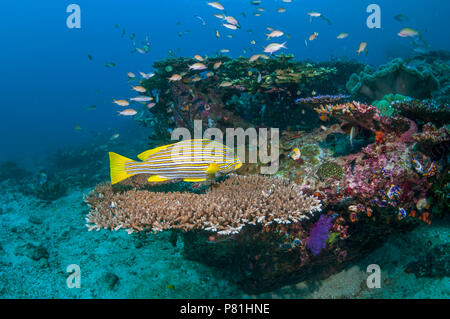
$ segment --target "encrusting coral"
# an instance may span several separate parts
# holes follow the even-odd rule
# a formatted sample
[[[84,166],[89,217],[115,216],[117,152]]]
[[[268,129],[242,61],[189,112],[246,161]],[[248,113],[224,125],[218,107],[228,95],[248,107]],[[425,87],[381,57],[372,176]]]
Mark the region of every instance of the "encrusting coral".
[[[89,230],[98,229],[127,229],[130,233],[134,231],[151,231],[155,232],[170,229],[180,229],[185,231],[200,229],[216,232],[221,235],[225,235],[237,233],[246,225],[259,223],[265,226],[274,223],[283,224],[294,223],[311,217],[313,213],[321,210],[321,201],[312,195],[304,194],[297,185],[285,179],[260,176],[256,175],[248,176],[237,176],[233,175],[218,185],[211,191],[204,194],[196,194],[184,192],[161,193],[135,189],[124,192],[114,192],[111,185],[101,184],[85,199],[92,209],[86,219]]]

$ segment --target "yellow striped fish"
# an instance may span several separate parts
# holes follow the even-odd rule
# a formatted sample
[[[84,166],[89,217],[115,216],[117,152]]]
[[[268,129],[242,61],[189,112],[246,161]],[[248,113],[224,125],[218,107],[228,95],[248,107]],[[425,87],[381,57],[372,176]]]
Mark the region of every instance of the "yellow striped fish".
[[[139,174],[151,174],[148,180],[150,182],[158,182],[170,180],[181,179],[187,182],[201,182],[213,177],[218,173],[223,175],[238,169],[242,166],[241,162],[231,149],[217,142],[205,139],[193,139],[179,142],[155,148],[144,152],[138,155],[141,162],[133,160],[109,151],[110,165],[111,183],[115,184],[129,177]]]

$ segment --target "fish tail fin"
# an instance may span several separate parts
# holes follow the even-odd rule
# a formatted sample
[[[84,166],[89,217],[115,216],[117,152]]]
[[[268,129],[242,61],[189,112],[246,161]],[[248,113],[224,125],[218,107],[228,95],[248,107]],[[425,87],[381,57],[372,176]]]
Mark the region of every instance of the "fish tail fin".
[[[109,152],[110,166],[110,170],[111,184],[115,184],[123,180],[135,175],[136,174],[130,174],[125,171],[125,164],[129,162],[133,162],[134,161],[130,159],[113,152]]]

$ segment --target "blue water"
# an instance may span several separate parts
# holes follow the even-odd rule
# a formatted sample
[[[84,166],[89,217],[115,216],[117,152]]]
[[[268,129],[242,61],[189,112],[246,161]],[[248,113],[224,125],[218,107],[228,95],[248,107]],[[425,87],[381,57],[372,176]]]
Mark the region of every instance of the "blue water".
[[[450,23],[446,15],[450,8],[450,2],[442,0],[421,1],[417,0],[375,1],[381,8],[382,29],[370,29],[366,28],[366,7],[374,1],[307,1],[295,0],[291,3],[267,0],[260,5],[267,10],[259,17],[255,17],[256,7],[248,1],[228,0],[222,1],[228,14],[237,18],[243,28],[238,32],[229,31],[220,26],[220,21],[211,15],[220,12],[201,1],[172,0],[168,1],[132,1],[125,3],[118,1],[76,1],[81,8],[81,29],[68,29],[66,8],[71,1],[14,1],[2,3],[0,36],[2,40],[0,59],[2,110],[0,126],[2,158],[22,158],[42,153],[59,146],[86,142],[97,132],[126,130],[136,126],[127,119],[118,118],[111,100],[129,94],[129,88],[126,82],[126,72],[150,72],[153,62],[166,57],[170,49],[177,55],[190,56],[195,54],[212,55],[221,49],[228,48],[232,57],[243,55],[242,49],[247,49],[245,56],[252,56],[250,40],[256,40],[255,51],[262,50],[267,26],[277,27],[292,36],[287,41],[288,52],[300,59],[326,60],[332,57],[351,57],[365,63],[380,64],[398,56],[409,56],[411,52],[410,41],[396,36],[400,28],[408,26],[420,31],[432,49],[450,49],[450,43],[446,36]],[[136,32],[136,41],[143,41],[148,32],[151,48],[149,54],[130,53],[132,46],[129,35]],[[311,23],[306,13],[313,10],[320,12],[332,21],[331,26],[318,18]],[[361,41],[368,42],[369,55],[356,57],[355,52]],[[303,41],[315,31],[320,37],[306,48]],[[400,13],[410,17],[408,22],[398,22],[392,18]],[[335,38],[340,32],[348,32],[351,36],[340,41]],[[118,65],[108,70],[104,65],[108,60]],[[94,112],[85,110],[92,103],[98,106]],[[205,18],[206,26],[202,26],[195,14]],[[223,34],[219,40],[214,36],[217,28]],[[286,7],[286,13],[276,13],[278,7]],[[120,38],[123,26],[127,32],[125,38]],[[82,131],[73,130],[75,125],[81,125]],[[177,32],[192,31],[179,37]],[[92,62],[87,57],[88,53],[94,57]],[[231,40],[225,34],[234,34]],[[113,28],[118,23],[121,29]],[[245,19],[240,12],[247,14]]]

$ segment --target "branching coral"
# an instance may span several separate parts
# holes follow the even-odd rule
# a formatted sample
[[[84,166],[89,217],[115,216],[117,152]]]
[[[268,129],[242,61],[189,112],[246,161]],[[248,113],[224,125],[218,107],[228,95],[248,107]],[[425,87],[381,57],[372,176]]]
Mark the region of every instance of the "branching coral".
[[[232,176],[215,187],[213,191],[201,195],[186,192],[158,193],[134,189],[121,193],[114,193],[110,185],[103,184],[97,187],[86,200],[92,209],[86,219],[90,230],[95,229],[126,229],[130,232],[137,231],[161,231],[169,229],[180,229],[186,231],[197,229],[202,229],[217,232],[222,235],[237,233],[247,224],[256,224],[269,225],[273,223],[286,223],[297,222],[308,218],[321,209],[321,202],[315,197],[304,194],[297,185],[285,179],[254,176]]]

